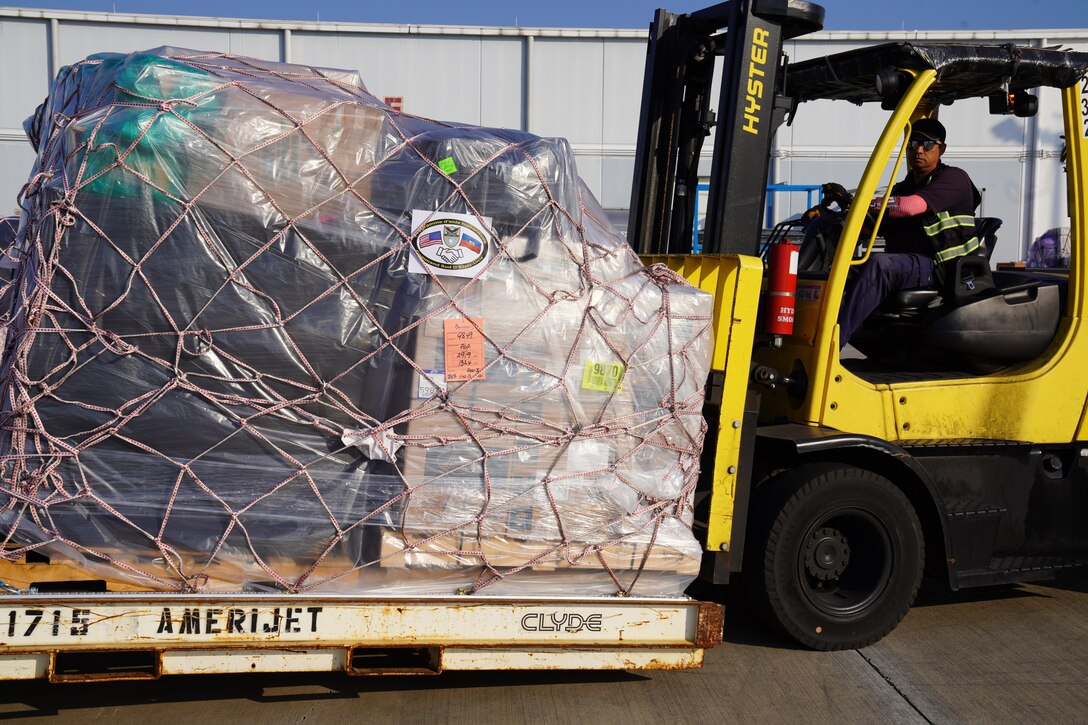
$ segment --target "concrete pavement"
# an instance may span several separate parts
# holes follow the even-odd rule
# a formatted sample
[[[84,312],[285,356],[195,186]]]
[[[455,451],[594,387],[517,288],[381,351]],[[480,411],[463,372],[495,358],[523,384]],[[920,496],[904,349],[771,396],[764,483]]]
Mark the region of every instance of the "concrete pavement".
[[[512,673],[448,673],[434,677],[363,677],[312,675],[176,677],[153,682],[53,685],[37,682],[11,682],[0,685],[0,719],[42,718],[55,723],[108,722],[112,725],[144,725],[149,722],[228,723],[300,723],[351,722],[398,723],[615,723],[619,725],[691,723],[817,723],[1088,722],[1088,580],[1087,576],[1059,584],[1019,585],[964,593],[926,595],[888,638],[864,650],[829,653],[808,652],[766,630],[741,603],[728,603],[725,645],[708,653],[706,665],[700,671],[628,673],[574,672]]]

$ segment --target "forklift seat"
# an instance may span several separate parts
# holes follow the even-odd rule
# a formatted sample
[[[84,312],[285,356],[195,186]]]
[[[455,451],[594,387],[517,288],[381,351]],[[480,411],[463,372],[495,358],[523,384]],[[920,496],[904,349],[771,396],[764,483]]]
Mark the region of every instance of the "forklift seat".
[[[1003,223],[1001,219],[993,217],[976,217],[975,221],[976,227],[976,235],[980,240],[982,244],[981,251],[988,261],[991,259],[996,243],[996,233]]]
[[[919,288],[915,289],[898,290],[892,293],[884,303],[881,308],[895,314],[908,314],[921,308],[931,308],[944,303],[942,292],[935,288]],[[967,260],[967,264],[971,266],[973,276],[986,277],[989,272],[989,262],[996,244],[996,232],[1003,223],[1001,219],[992,217],[976,217],[976,234],[982,245],[977,254],[986,260],[986,264],[979,264],[975,259]],[[961,304],[972,298],[981,296],[988,284],[979,284],[979,294],[969,294],[974,290],[968,290],[956,300],[956,304]]]
[[[849,342],[871,359],[909,367],[932,367],[989,372],[1011,364],[1035,359],[1046,349],[1055,334],[1062,311],[1065,287],[1060,279],[1012,272],[991,273],[988,261],[996,242],[996,231],[1002,221],[994,218],[976,219],[977,235],[983,239],[984,251],[957,259],[952,283],[945,285],[946,289],[926,288],[895,291],[865,322]]]

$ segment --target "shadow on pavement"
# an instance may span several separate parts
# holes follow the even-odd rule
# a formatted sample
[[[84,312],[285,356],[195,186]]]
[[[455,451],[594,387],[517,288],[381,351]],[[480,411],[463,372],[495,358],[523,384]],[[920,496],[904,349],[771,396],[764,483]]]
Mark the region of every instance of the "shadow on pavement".
[[[717,602],[725,606],[725,615],[723,637],[725,645],[740,645],[784,649],[804,650],[803,647],[790,638],[779,632],[761,618],[748,601],[738,581],[727,587],[718,587],[697,581],[688,588],[688,595],[700,600]]]
[[[925,583],[921,589],[913,606],[917,608],[923,607],[952,605],[988,601],[998,601],[1023,598],[1042,597],[1046,595],[1026,589],[1020,584],[993,585],[956,591],[949,590],[947,583]]]
[[[1088,571],[1078,570],[1074,572],[1066,574],[1054,580],[1037,582],[1036,585],[1043,588],[1050,588],[1079,593],[1088,593]]]
[[[1088,571],[1078,569],[1059,574],[1056,578],[1022,583],[987,586],[952,592],[946,582],[938,582],[928,579],[924,582],[914,606],[919,607],[973,602],[992,601],[1036,597],[1047,597],[1045,593],[1026,588],[1025,584],[1037,589],[1056,589],[1073,592],[1088,593]]]
[[[152,704],[244,699],[259,703],[274,703],[354,699],[372,692],[407,692],[447,689],[491,687],[499,688],[567,684],[603,684],[647,680],[647,676],[621,671],[542,671],[538,672],[449,672],[434,676],[379,676],[353,677],[340,673],[304,673],[170,676],[155,681],[72,684],[52,685],[44,681],[31,681],[8,685],[0,699],[0,720],[6,720],[57,715],[65,711]]]
[[[722,603],[725,607],[724,640],[727,645],[741,645],[781,649],[805,650],[805,648],[764,621],[744,596],[739,585],[715,589],[711,587],[701,588],[697,582],[688,591],[689,595],[700,599]],[[1045,593],[1026,588],[1020,584],[998,585],[954,591],[949,590],[947,583],[926,579],[923,584],[913,607],[945,606],[977,602],[1010,600],[1023,598],[1046,597]],[[1059,588],[1088,593],[1088,572],[1076,575],[1068,575],[1060,581],[1035,582],[1035,586]]]

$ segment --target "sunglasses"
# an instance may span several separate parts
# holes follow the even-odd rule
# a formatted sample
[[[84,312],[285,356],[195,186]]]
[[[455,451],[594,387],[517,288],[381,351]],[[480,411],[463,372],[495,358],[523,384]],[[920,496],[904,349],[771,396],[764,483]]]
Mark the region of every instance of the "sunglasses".
[[[908,141],[907,145],[909,150],[914,151],[920,146],[927,152],[932,150],[936,146],[940,144],[940,142],[932,140],[917,140],[913,139]]]

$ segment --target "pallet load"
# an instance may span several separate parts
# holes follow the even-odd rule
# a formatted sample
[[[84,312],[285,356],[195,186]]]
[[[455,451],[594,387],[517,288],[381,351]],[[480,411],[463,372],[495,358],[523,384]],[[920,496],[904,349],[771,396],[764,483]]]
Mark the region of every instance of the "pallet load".
[[[19,265],[15,245],[18,231],[19,221],[19,216],[0,217],[0,341],[5,337],[8,321],[8,317],[12,309],[12,302],[15,292],[15,273]],[[2,345],[0,347],[0,364],[3,359]]]
[[[516,595],[680,595],[698,571],[702,549],[692,534],[692,502],[705,426],[701,413],[711,345],[711,298],[661,267],[644,268],[578,178],[568,144],[519,131],[471,127],[410,116],[377,102],[356,73],[169,48],[125,55],[102,53],[63,69],[26,129],[39,155],[24,194],[10,323],[4,349],[0,427],[0,523],[6,560],[63,560],[122,588],[192,592],[237,591]]]

